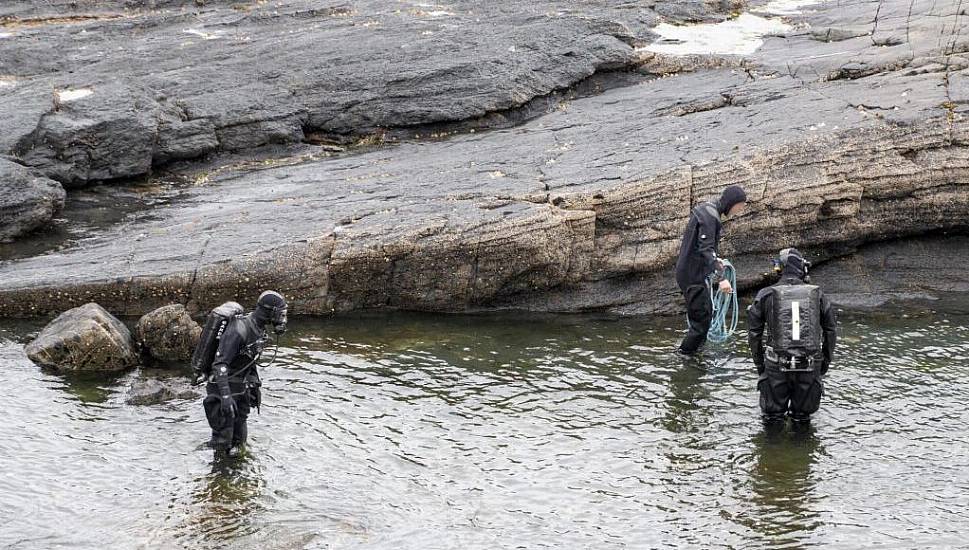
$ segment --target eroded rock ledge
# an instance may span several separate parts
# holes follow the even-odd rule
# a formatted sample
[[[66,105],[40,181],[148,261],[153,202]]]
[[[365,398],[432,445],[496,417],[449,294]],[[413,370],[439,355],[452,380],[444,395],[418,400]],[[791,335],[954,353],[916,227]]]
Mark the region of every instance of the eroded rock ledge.
[[[969,34],[962,32],[969,16],[942,3],[889,1],[858,5],[820,4],[796,19],[802,26],[785,36],[772,38],[752,57],[671,59],[640,51],[618,37],[647,31],[629,24],[612,35],[617,52],[652,71],[674,74],[560,104],[544,116],[513,128],[431,141],[416,141],[361,154],[252,171],[229,172],[188,190],[171,207],[109,230],[80,248],[0,265],[0,316],[47,314],[93,300],[118,313],[139,314],[174,300],[202,310],[227,299],[252,300],[262,288],[273,287],[292,297],[294,313],[322,313],[363,308],[446,310],[513,308],[571,311],[593,309],[645,312],[673,311],[676,303],[670,268],[689,206],[732,183],[744,184],[753,200],[749,214],[728,224],[724,253],[754,267],[771,252],[794,243],[825,259],[866,242],[969,227]],[[587,62],[577,75],[593,72],[604,65]],[[370,117],[384,111],[370,104],[364,108]],[[562,33],[584,36],[568,23]],[[469,97],[449,93],[463,106]],[[473,90],[491,89],[478,80]]]

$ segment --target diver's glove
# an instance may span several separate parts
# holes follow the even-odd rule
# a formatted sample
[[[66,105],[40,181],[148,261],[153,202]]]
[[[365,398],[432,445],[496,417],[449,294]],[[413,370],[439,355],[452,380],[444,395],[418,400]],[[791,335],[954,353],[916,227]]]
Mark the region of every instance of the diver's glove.
[[[203,377],[203,373],[199,370],[193,369],[193,377],[191,383],[194,386],[198,386],[201,382]]]
[[[224,414],[229,417],[236,417],[237,407],[231,395],[221,395],[221,408]]]
[[[822,363],[820,371],[820,375],[823,376],[828,372],[830,364],[829,361],[825,360]]]
[[[757,370],[758,375],[762,375],[763,374],[765,370],[765,366],[763,361],[759,361],[761,362],[755,362],[755,366]]]

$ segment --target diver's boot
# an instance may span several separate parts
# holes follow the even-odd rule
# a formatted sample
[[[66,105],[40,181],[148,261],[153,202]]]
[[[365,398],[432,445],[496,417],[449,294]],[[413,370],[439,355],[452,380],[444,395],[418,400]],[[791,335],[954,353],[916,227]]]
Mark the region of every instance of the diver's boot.
[[[810,430],[811,422],[810,415],[791,415],[791,427],[793,432],[798,433],[804,433]]]
[[[229,456],[234,457],[238,457],[243,453],[247,438],[248,430],[245,422],[235,424],[231,447],[229,449]]]
[[[231,445],[231,442],[225,436],[218,432],[213,432],[211,439],[208,441],[207,446],[215,450],[227,451]]]
[[[244,422],[240,423],[237,423],[234,430],[231,447],[241,447],[245,445],[247,440],[248,433],[247,424]]]
[[[766,413],[762,415],[762,421],[766,435],[776,435],[783,431],[785,424],[785,416],[781,414]]]

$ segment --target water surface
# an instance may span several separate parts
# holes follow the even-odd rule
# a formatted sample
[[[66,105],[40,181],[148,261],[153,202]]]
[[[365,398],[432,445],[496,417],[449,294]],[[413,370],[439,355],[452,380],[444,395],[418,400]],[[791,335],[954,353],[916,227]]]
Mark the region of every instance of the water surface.
[[[669,354],[682,329],[680,320],[580,317],[378,315],[299,322],[285,337],[275,364],[264,370],[265,408],[250,420],[251,442],[245,458],[218,461],[200,445],[208,434],[199,401],[179,400],[152,406],[125,405],[126,391],[143,372],[81,378],[45,372],[24,359],[21,341],[36,325],[0,330],[0,378],[6,391],[7,419],[0,427],[0,548],[371,548],[378,549],[478,548],[948,548],[964,546],[969,516],[969,451],[965,397],[969,392],[969,318],[945,313],[914,317],[868,315],[841,319],[843,347],[826,381],[826,396],[809,432],[768,436],[759,422],[753,367],[739,341],[707,352],[702,362],[684,363]]]

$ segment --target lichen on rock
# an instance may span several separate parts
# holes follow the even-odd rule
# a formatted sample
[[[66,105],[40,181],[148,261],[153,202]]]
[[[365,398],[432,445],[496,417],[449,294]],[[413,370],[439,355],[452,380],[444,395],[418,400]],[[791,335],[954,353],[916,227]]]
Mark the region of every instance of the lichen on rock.
[[[201,335],[201,327],[191,317],[184,306],[180,304],[171,304],[157,309],[141,317],[136,326],[136,334],[137,340],[151,357],[159,361],[166,362],[189,361]]]
[[[137,364],[138,356],[134,342],[127,327],[96,303],[90,303],[64,312],[47,325],[33,341],[26,346],[28,359],[40,365],[66,371],[109,371],[122,370]]]

